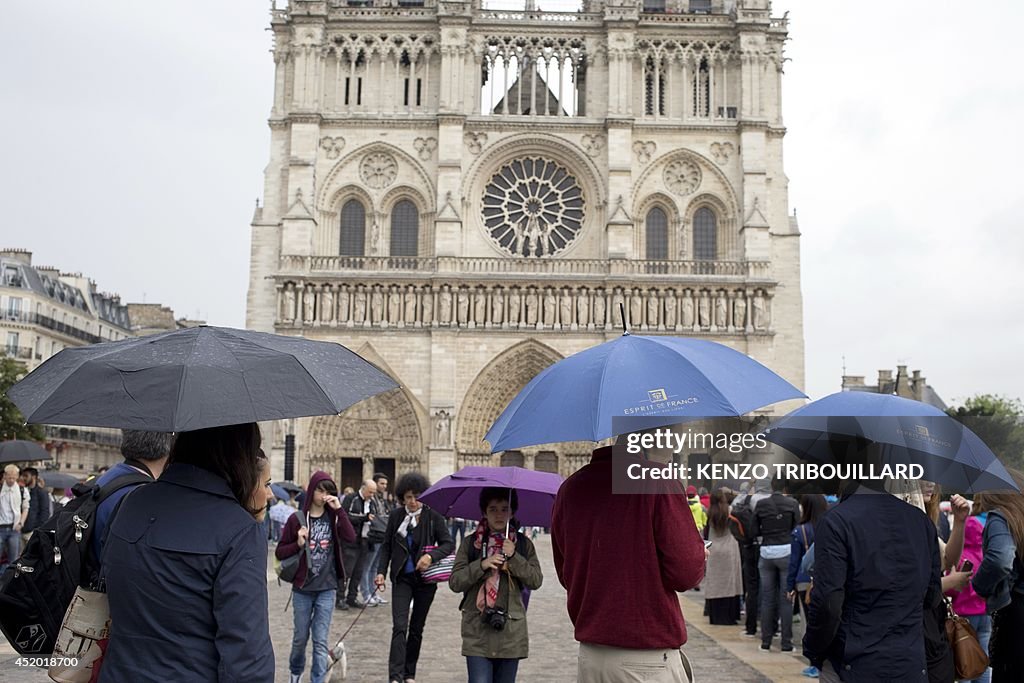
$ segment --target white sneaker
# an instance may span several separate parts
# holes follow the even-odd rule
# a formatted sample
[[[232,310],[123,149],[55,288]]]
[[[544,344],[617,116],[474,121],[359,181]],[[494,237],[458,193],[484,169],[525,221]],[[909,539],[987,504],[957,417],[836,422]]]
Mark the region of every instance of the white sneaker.
[[[374,599],[377,605],[383,605],[388,604],[388,601],[384,598],[380,596],[375,596]]]
[[[289,683],[301,683],[302,679],[302,674],[290,674]]]

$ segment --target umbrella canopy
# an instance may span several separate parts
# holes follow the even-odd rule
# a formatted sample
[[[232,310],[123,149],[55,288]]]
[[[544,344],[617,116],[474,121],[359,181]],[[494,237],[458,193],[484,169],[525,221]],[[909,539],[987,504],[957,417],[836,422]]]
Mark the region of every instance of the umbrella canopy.
[[[271,483],[271,489],[275,496],[277,498],[285,501],[290,500],[291,495],[288,491],[279,485]]]
[[[278,522],[280,524],[285,524],[288,520],[297,510],[283,502],[279,502],[270,508],[269,514],[272,521]]]
[[[288,481],[281,481],[277,482],[274,482],[273,485],[274,486],[284,490],[286,492],[294,494],[302,492],[304,489],[300,486],[292,482]],[[284,498],[287,499],[287,496]]]
[[[337,414],[357,402],[398,386],[390,377],[369,362],[339,344],[243,330],[203,326],[138,338],[65,349],[38,367],[7,392],[25,415],[27,422],[111,427],[173,432],[293,417]]]
[[[765,432],[765,438],[804,459],[835,463],[834,446],[838,438],[856,437],[881,446],[882,459],[889,464],[919,464],[924,470],[924,478],[962,492],[971,493],[994,489],[1017,488],[1011,476],[992,451],[972,431],[937,408],[924,403],[892,395],[863,392],[839,392],[810,403],[790,413]]]
[[[79,483],[82,479],[73,475],[56,471],[41,471],[38,476],[44,480],[46,488],[68,489]]]
[[[556,494],[563,480],[559,475],[516,467],[493,467],[469,466],[443,478],[419,496],[420,500],[447,517],[458,517],[478,521],[482,516],[479,505],[480,489],[493,487],[517,490],[518,508],[515,516],[521,524],[532,526],[550,526],[552,508]]]
[[[40,444],[34,441],[16,440],[10,440],[0,443],[0,464],[23,462],[30,462],[52,460],[52,455]]]
[[[645,427],[672,424],[684,420],[743,415],[760,407],[788,399],[805,398],[804,394],[763,365],[740,352],[715,342],[690,338],[626,335],[570,356],[543,370],[513,399],[485,436],[494,452],[531,445],[580,440],[599,441],[620,432],[613,427],[613,417],[644,417]]]

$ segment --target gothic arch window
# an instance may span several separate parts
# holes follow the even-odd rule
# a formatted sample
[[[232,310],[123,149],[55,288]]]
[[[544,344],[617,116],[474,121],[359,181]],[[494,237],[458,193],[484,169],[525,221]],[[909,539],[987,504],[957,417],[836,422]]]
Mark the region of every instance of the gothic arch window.
[[[693,110],[696,116],[701,117],[708,117],[710,114],[710,89],[711,85],[710,68],[710,64],[706,58],[702,58],[694,75],[693,80],[693,90],[692,94],[693,104]]]
[[[392,209],[391,214],[390,243],[390,256],[414,257],[418,256],[419,218],[419,212],[415,204],[406,198],[396,203]]]
[[[669,256],[669,244],[668,221],[667,215],[661,207],[655,206],[648,211],[646,219],[645,238],[645,244],[646,260],[667,260]]]
[[[645,62],[644,77],[644,111],[646,115],[656,115],[664,116],[666,112],[666,82],[664,66],[658,57],[658,68],[656,68],[654,57],[648,57]]]
[[[365,233],[366,211],[362,203],[356,199],[350,199],[343,206],[341,213],[340,255],[349,256],[363,256],[365,252]]]
[[[694,256],[695,260],[717,260],[717,227],[718,219],[713,209],[706,207],[701,207],[695,212],[693,222]]]
[[[521,451],[515,450],[503,451],[500,460],[500,466],[505,467],[519,467],[521,468],[525,466],[525,460],[524,455]]]

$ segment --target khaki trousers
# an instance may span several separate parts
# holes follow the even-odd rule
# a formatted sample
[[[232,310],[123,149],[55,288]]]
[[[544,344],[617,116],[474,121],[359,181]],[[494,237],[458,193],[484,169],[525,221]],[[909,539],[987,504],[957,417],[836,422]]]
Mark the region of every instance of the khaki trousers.
[[[580,643],[578,662],[578,683],[693,683],[689,672],[689,665],[681,649],[631,650],[584,643]]]

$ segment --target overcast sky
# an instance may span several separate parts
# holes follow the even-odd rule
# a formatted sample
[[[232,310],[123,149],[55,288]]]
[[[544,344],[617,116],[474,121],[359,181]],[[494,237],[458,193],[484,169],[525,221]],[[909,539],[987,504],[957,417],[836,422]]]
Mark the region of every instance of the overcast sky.
[[[791,206],[798,210],[802,239],[807,391],[814,398],[838,390],[844,355],[848,373],[869,375],[900,362],[921,370],[947,403],[983,391],[1024,397],[1024,234],[1020,163],[1024,158],[1024,74],[1016,44],[1024,6],[1017,0],[995,0],[981,4],[928,0],[868,4],[836,0],[774,0],[775,15],[789,10],[791,35],[784,85],[785,151]],[[4,208],[0,245],[31,249],[35,263],[88,274],[104,290],[120,293],[124,301],[162,302],[181,316],[200,316],[217,325],[243,326],[249,255],[249,224],[269,153],[268,117],[273,77],[266,1],[248,0],[149,2],[107,0],[99,2],[7,3],[0,31],[0,203]]]

